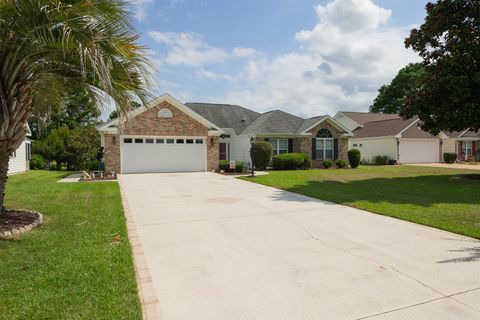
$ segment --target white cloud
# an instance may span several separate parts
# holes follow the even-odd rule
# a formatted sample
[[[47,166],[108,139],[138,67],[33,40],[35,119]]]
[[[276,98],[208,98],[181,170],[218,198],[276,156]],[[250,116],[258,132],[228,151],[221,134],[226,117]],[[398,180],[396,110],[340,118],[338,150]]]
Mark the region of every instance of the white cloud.
[[[132,0],[130,1],[133,6],[135,10],[134,11],[135,18],[141,21],[142,20],[144,20],[147,16],[147,8],[146,8],[148,5],[153,3],[153,0]]]
[[[414,53],[404,48],[403,42],[408,33],[408,28],[394,28],[389,26],[391,11],[378,6],[371,0],[335,0],[325,5],[315,7],[319,21],[312,29],[298,32],[295,36],[301,47],[298,51],[286,54],[270,59],[263,57],[251,59],[245,66],[243,75],[245,80],[241,87],[232,87],[221,99],[262,110],[278,108],[304,116],[313,116],[321,114],[333,114],[339,110],[366,110],[376,96],[378,88],[383,84],[389,82],[402,66],[419,59]]]
[[[201,67],[208,64],[218,64],[232,58],[246,58],[258,54],[254,49],[242,47],[234,47],[231,53],[221,48],[212,46],[203,40],[201,36],[195,33],[189,32],[165,32],[151,31],[147,33],[154,41],[167,47],[166,53],[161,60],[166,64],[175,65],[184,65],[196,67]]]
[[[224,80],[231,81],[234,79],[230,76],[225,74],[218,73],[210,70],[202,69],[198,69],[195,74],[199,77],[204,78],[206,78],[212,80]]]
[[[152,39],[158,43],[166,45],[168,50],[163,59],[165,63],[173,65],[183,65],[199,67],[207,64],[224,62],[230,55],[223,49],[211,46],[204,41],[198,34],[192,33],[185,33],[165,32],[151,31],[147,33]]]

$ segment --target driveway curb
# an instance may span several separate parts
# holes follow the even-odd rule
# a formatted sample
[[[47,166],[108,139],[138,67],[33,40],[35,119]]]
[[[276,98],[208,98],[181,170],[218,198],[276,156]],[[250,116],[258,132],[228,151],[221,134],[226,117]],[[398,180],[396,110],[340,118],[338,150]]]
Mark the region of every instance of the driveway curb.
[[[148,320],[159,320],[163,319],[160,310],[160,304],[155,289],[148,265],[146,260],[140,238],[137,231],[129,206],[126,195],[124,190],[122,176],[118,175],[118,180],[120,191],[126,222],[128,236],[131,246],[134,260],[136,279],[141,301],[143,319]]]

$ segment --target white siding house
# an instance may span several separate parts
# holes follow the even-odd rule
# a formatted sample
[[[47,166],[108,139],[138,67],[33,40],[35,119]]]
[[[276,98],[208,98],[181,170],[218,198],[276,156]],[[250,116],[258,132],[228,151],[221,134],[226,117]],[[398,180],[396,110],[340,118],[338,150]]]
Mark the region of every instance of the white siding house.
[[[29,164],[31,157],[31,141],[28,137],[32,135],[29,129],[27,135],[24,141],[14,153],[11,157],[9,162],[9,166],[7,174],[10,175],[24,172],[29,170]]]

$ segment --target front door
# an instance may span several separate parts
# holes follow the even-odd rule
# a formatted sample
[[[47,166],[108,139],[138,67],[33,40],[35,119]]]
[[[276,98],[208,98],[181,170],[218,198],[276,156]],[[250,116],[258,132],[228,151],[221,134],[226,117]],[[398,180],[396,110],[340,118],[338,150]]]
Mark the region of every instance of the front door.
[[[219,143],[219,160],[227,160],[229,159],[228,150],[228,143]]]

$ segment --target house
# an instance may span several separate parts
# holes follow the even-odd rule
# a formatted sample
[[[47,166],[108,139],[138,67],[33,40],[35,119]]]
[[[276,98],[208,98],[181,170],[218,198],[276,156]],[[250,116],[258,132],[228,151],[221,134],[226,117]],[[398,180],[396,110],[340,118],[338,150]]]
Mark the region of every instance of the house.
[[[322,159],[347,159],[348,139],[353,133],[330,116],[322,116],[306,119],[278,110],[263,113],[259,113],[237,105],[199,103],[188,103],[184,104],[167,94],[163,94],[148,105],[131,111],[124,119],[115,119],[97,127],[101,135],[102,145],[105,149],[105,168],[107,172],[128,173],[191,171],[210,171],[218,169],[220,159],[250,162],[250,154],[251,140],[260,141],[267,141],[271,143],[275,154],[298,152],[306,153],[312,157],[312,167],[320,167]]]
[[[23,142],[11,156],[9,161],[9,165],[7,175],[10,175],[24,172],[29,170],[29,163],[31,159],[31,139],[28,137],[31,137],[31,131],[27,126],[27,134]]]
[[[456,133],[449,134],[441,133],[436,137],[420,129],[419,124],[420,120],[416,117],[406,120],[402,118],[397,114],[390,114],[358,112],[339,112],[333,117],[354,133],[354,137],[349,140],[349,149],[355,148],[360,150],[362,155],[362,161],[368,163],[373,161],[375,156],[386,155],[391,159],[403,164],[414,163],[426,163],[441,162],[443,158],[442,154],[446,152],[455,152],[456,148]]]
[[[480,161],[480,131],[476,131],[469,129],[462,132],[456,136],[456,142],[457,140],[456,149],[457,154],[459,160],[466,161],[474,160],[476,161]]]

